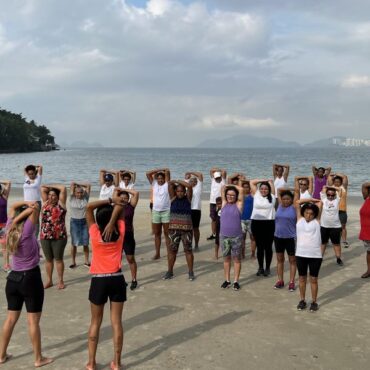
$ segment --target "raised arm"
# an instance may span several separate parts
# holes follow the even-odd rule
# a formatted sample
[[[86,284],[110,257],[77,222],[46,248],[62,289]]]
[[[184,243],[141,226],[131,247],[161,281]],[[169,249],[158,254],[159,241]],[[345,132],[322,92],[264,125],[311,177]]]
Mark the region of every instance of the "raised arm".
[[[176,181],[174,180],[170,180],[168,183],[168,190],[171,201],[176,197],[175,191]]]
[[[42,176],[43,172],[43,168],[42,165],[36,165],[36,169],[37,175]]]
[[[188,200],[191,202],[192,198],[193,190],[191,185],[185,181],[181,180],[179,180],[175,181],[179,184],[183,185],[186,189],[186,192]]]
[[[165,176],[165,182],[167,182],[171,181],[171,177],[169,168],[165,168],[164,170]]]
[[[64,185],[56,184],[51,184],[53,185],[48,185],[49,190],[49,192],[51,188],[57,189],[59,192],[59,203],[64,207],[62,208],[66,208],[67,192],[66,188]]]
[[[150,184],[152,184],[154,180],[154,176],[158,171],[159,173],[159,169],[153,169],[151,170],[146,172],[146,176]]]
[[[283,166],[284,170],[283,175],[283,177],[286,183],[288,180],[288,178],[290,170],[290,165],[287,165],[287,164]]]
[[[223,180],[226,181],[227,175],[227,171],[224,169],[221,170],[221,175]]]
[[[317,174],[318,170],[316,166],[312,166],[312,172],[314,177],[318,175]]]
[[[7,199],[9,195],[11,187],[11,181],[7,180],[2,180],[4,181],[0,181],[0,185],[1,184],[3,188],[2,192],[2,196]]]
[[[327,167],[325,170],[325,175],[328,177],[330,175],[332,168],[331,167]]]
[[[48,199],[49,187],[45,185],[42,185],[40,189],[41,191],[41,197],[43,202],[47,202]]]
[[[270,183],[271,190],[271,194],[275,195],[276,196],[275,186],[274,185],[274,181],[270,179],[271,180],[268,180],[269,185]]]
[[[362,184],[362,194],[364,199],[368,198],[370,194],[370,182],[366,182]]]
[[[123,191],[125,191],[131,195],[130,202],[131,206],[135,208],[136,207],[139,200],[139,192],[137,190],[133,189],[126,189]]]
[[[240,186],[234,186],[237,188],[238,192],[237,206],[241,214],[243,212],[244,202],[244,197],[243,188]]]
[[[313,176],[309,176],[308,178],[309,184],[308,190],[311,195],[313,194],[313,186],[314,182],[313,180]]]
[[[106,170],[102,169],[99,172],[99,180],[100,186],[103,186],[105,182],[104,177],[106,173]]]
[[[342,173],[337,173],[334,175],[341,177],[342,179],[342,185],[347,191],[348,185],[348,179],[347,175],[346,175]]]
[[[203,182],[203,175],[201,172],[191,171],[190,171],[185,173],[185,177],[186,179],[187,175],[189,175],[189,179],[192,175],[196,177],[197,177],[199,181]]]
[[[250,184],[251,190],[252,195],[254,195],[257,191],[258,190],[257,185],[262,182],[267,181],[269,180],[257,179],[252,179],[254,180],[250,180]]]

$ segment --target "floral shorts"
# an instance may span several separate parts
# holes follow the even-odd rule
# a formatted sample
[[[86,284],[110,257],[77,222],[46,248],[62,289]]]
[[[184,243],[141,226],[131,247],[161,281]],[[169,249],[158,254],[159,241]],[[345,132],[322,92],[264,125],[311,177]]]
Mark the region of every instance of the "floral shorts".
[[[228,237],[221,235],[220,236],[220,244],[222,249],[223,255],[223,257],[227,257],[230,256],[236,259],[241,260],[242,252],[242,239],[243,239],[242,235],[235,237]]]

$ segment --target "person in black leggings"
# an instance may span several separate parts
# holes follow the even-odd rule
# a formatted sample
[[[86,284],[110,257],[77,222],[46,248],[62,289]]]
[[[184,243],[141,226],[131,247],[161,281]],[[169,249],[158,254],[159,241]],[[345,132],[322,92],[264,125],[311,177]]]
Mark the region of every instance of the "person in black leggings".
[[[252,222],[251,225],[252,233],[255,239],[257,248],[257,256],[259,267],[256,275],[259,276],[263,275],[268,277],[270,274],[270,267],[273,255],[272,246],[274,238],[275,224],[275,203],[276,201],[274,185],[272,180],[262,180],[256,179],[250,181],[251,188],[251,192],[254,198],[253,209],[251,217]],[[264,266],[264,261],[265,263],[265,269]]]

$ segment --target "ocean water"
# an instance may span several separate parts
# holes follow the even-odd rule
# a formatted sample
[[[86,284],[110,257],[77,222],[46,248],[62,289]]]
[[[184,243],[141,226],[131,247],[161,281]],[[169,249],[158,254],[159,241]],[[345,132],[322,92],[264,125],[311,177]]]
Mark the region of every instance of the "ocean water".
[[[145,174],[146,170],[159,167],[169,167],[171,171],[171,177],[175,179],[182,178],[185,172],[190,170],[203,172],[205,179],[205,191],[209,191],[210,182],[209,177],[209,169],[215,166],[225,168],[229,174],[236,172],[245,172],[248,178],[272,178],[272,163],[290,164],[289,185],[293,185],[294,175],[311,175],[311,169],[312,165],[327,167],[331,166],[334,171],[345,173],[349,178],[349,193],[353,195],[361,195],[361,184],[366,181],[370,181],[370,148],[358,148],[354,147],[346,148],[304,148],[217,149],[203,148],[77,148],[48,152],[5,154],[0,154],[0,179],[11,179],[13,187],[21,187],[24,181],[23,168],[29,164],[42,164],[44,169],[44,183],[61,183],[67,185],[72,181],[89,181],[92,185],[93,190],[98,190],[99,186],[98,178],[100,169],[131,169],[137,172],[137,188],[148,190],[149,186]]]

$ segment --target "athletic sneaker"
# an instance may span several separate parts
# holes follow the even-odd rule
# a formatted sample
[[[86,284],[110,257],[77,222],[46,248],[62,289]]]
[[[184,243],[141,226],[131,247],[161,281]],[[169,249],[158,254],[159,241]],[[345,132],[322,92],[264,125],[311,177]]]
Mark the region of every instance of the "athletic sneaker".
[[[226,280],[222,283],[221,288],[225,289],[230,287],[231,283],[230,281],[226,281]]]
[[[71,264],[70,266],[69,264],[69,269],[73,269],[77,267],[77,265],[75,264]]]
[[[130,289],[131,291],[132,289],[132,291],[136,289],[138,284],[136,280],[134,280],[131,282]]]
[[[342,260],[340,259],[342,258],[337,258],[337,261],[336,261],[339,266],[343,266],[344,265]]]
[[[168,280],[173,278],[173,273],[169,271],[167,271],[162,278],[164,280]]]
[[[284,287],[284,281],[280,280],[278,280],[274,286],[275,289],[280,289]]]
[[[295,285],[294,281],[290,282],[289,281],[289,285],[288,288],[290,292],[294,292],[295,290]]]
[[[303,300],[301,300],[297,306],[297,308],[299,311],[303,310],[307,308],[307,303]]]
[[[195,276],[193,271],[189,271],[188,276],[190,281],[191,281],[195,280]]]
[[[270,269],[268,268],[267,267],[264,271],[263,275],[266,277],[270,275],[271,273],[270,274]]]
[[[256,276],[260,276],[264,275],[264,269],[263,268],[259,268],[256,274]]]
[[[240,290],[240,286],[238,282],[234,282],[233,285],[233,290],[237,291]]]
[[[310,306],[310,312],[314,312],[318,310],[319,308],[318,304],[316,302],[312,302]]]
[[[91,264],[89,263],[84,263],[84,267],[89,268],[90,268]]]
[[[208,238],[207,236],[207,240],[211,240],[216,239],[216,235],[215,234],[211,234]]]
[[[344,247],[345,248],[349,248],[349,243],[347,241],[343,241],[342,243]]]

